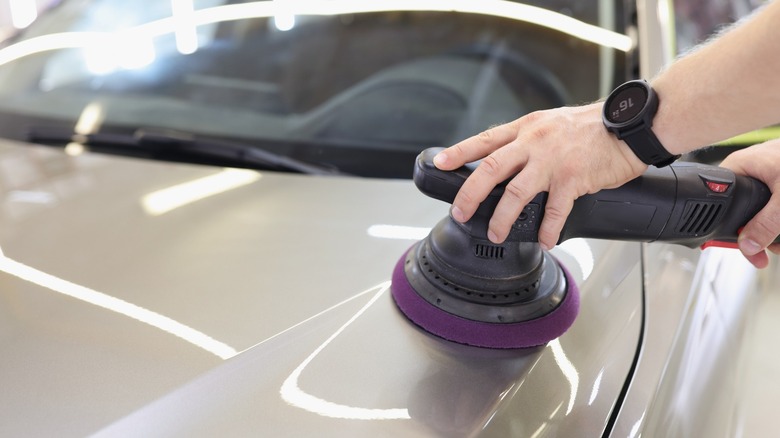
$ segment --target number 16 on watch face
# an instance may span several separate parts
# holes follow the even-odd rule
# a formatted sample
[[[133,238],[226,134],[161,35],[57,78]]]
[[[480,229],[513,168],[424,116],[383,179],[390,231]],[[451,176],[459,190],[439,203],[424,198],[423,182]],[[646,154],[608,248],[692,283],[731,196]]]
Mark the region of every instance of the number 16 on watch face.
[[[633,107],[633,98],[629,97],[629,98],[619,101],[619,111],[616,111],[615,117],[619,116],[620,112],[625,111],[632,107]]]
[[[633,86],[626,88],[613,98],[609,104],[608,113],[610,121],[614,123],[623,123],[629,121],[639,114],[643,108],[647,99],[646,91],[640,86]]]

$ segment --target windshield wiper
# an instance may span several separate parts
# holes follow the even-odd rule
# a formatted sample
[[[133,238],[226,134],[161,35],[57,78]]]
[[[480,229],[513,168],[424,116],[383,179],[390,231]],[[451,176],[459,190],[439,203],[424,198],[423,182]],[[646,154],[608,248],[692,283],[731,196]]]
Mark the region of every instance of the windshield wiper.
[[[235,142],[200,138],[191,134],[173,130],[137,129],[131,134],[102,133],[80,134],[63,129],[51,128],[35,128],[30,130],[27,137],[28,141],[44,144],[65,144],[73,142],[84,146],[115,151],[119,153],[124,152],[130,155],[137,155],[142,152],[159,159],[197,159],[202,162],[212,159],[230,163],[238,163],[245,166],[273,170],[289,171],[314,175],[346,175],[335,168],[310,163],[260,148],[253,145]]]

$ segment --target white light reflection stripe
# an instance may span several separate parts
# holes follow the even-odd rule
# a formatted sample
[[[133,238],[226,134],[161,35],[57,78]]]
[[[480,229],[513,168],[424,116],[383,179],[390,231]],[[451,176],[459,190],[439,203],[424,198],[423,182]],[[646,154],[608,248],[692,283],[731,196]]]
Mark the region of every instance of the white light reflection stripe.
[[[300,0],[292,3],[285,12],[300,15],[332,15],[354,13],[398,11],[435,11],[471,13],[501,17],[540,25],[593,43],[627,52],[633,47],[633,41],[629,36],[580,21],[563,14],[537,7],[503,0],[416,0],[368,1],[341,0],[323,1],[306,1]],[[0,65],[13,61],[22,57],[48,50],[85,47],[97,44],[109,37],[110,33],[88,32],[64,32],[32,38],[0,49]],[[198,10],[193,13],[192,19],[195,26],[256,17],[274,17],[279,11],[274,1],[226,5]],[[136,33],[139,37],[150,38],[176,32],[178,23],[169,17],[121,31],[125,33]]]
[[[384,287],[384,283],[368,289],[346,299],[314,315],[271,336],[248,348],[249,349],[254,348],[282,335],[327,313],[362,296],[370,293],[379,288]],[[238,353],[243,353],[244,350]]]
[[[591,275],[594,267],[594,257],[590,246],[586,240],[582,238],[573,238],[565,241],[557,247],[573,257],[580,267],[584,281]]]
[[[598,395],[600,387],[604,372],[604,368],[602,368],[599,373],[593,385],[592,391],[590,397],[588,401],[588,405],[592,405]]]
[[[75,48],[82,48],[93,44],[97,41],[101,41],[111,34],[107,33],[95,32],[62,32],[36,37],[13,44],[0,50],[0,65],[2,65],[20,58],[45,51]]]
[[[12,25],[16,28],[21,29],[26,28],[36,20],[38,15],[36,0],[10,0],[9,5]]]
[[[170,318],[131,303],[48,274],[4,256],[0,256],[0,270],[9,274],[59,293],[106,309],[126,316],[164,331],[180,338],[223,359],[227,359],[236,355],[237,351],[233,348],[201,332]]]
[[[385,409],[376,409],[355,407],[339,404],[325,400],[304,392],[298,385],[298,381],[303,371],[316,357],[322,351],[337,337],[343,332],[369,308],[375,303],[390,286],[390,282],[385,282],[371,300],[366,304],[341,327],[300,364],[284,382],[280,390],[281,398],[291,405],[322,416],[333,418],[361,420],[389,420],[410,419],[408,410],[403,408]]]
[[[423,239],[430,233],[431,229],[430,227],[417,227],[379,224],[368,227],[367,233],[372,237],[392,239],[417,240]]]
[[[640,418],[632,427],[629,433],[628,437],[631,438],[636,438],[641,437],[641,431],[643,424],[645,416],[647,413],[647,411],[645,411]]]
[[[579,382],[579,376],[576,369],[563,350],[559,339],[555,339],[548,344],[552,350],[555,360],[561,371],[568,381],[570,385],[570,397],[567,409],[566,415],[570,414],[573,408],[578,390]]]
[[[85,135],[94,133],[98,131],[105,117],[105,113],[102,105],[97,102],[91,102],[83,109],[75,126],[74,131],[75,133]]]
[[[218,173],[173,186],[147,194],[141,200],[142,207],[147,213],[153,216],[160,215],[183,206],[254,182],[261,178],[261,174],[255,171],[243,169],[225,169]]]
[[[176,24],[175,37],[177,49],[180,53],[185,55],[194,53],[198,48],[198,37],[195,24],[193,19],[194,9],[193,0],[171,0],[172,14]]]
[[[299,0],[272,0],[276,10],[274,18],[274,23],[277,29],[281,31],[290,31],[295,25],[295,15],[291,11],[289,5]]]
[[[335,15],[376,12],[411,11],[433,11],[471,13],[505,18],[531,23],[552,29],[586,41],[624,51],[629,51],[634,44],[630,37],[598,26],[592,25],[563,14],[543,8],[505,0],[390,0],[380,1],[332,0],[328,1],[316,0],[299,0],[291,3],[285,12],[297,15]],[[197,24],[208,24],[216,22],[234,20],[250,17],[261,17],[274,16],[277,10],[273,2],[254,2],[221,6],[196,11]]]

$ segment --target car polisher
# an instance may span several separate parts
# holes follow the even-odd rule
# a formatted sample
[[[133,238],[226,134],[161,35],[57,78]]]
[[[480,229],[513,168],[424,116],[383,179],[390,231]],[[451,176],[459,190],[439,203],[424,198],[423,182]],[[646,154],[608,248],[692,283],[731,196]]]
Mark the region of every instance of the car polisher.
[[[579,293],[576,284],[563,266],[538,244],[538,230],[544,214],[547,193],[540,193],[524,208],[504,242],[498,246],[486,238],[488,222],[506,186],[506,181],[493,189],[469,221],[460,224],[449,216],[441,220],[424,239],[412,246],[398,261],[392,276],[391,293],[398,307],[409,319],[427,332],[457,343],[489,348],[524,348],[542,345],[562,335],[573,324],[579,309]],[[644,174],[618,188],[604,190],[578,198],[563,228],[559,242],[576,237],[646,242],[663,241],[692,247],[713,245],[735,247],[739,231],[769,200],[771,193],[764,183],[720,167],[680,162],[660,169],[652,167]],[[414,170],[414,181],[419,190],[430,197],[450,203],[479,162],[471,163],[453,171],[441,171],[433,165],[433,158],[442,148],[431,148],[423,151],[417,158]]]

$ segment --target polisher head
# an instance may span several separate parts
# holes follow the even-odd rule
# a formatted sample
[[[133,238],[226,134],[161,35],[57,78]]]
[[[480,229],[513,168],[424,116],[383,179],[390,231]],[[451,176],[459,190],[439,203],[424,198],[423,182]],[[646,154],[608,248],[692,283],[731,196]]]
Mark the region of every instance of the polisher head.
[[[556,299],[551,291],[544,296],[522,302],[506,302],[499,304],[487,304],[470,301],[467,297],[472,296],[474,292],[466,292],[441,299],[442,295],[430,296],[430,289],[415,263],[426,241],[422,241],[413,246],[397,263],[392,276],[391,293],[398,307],[407,318],[427,332],[453,342],[485,348],[506,349],[528,348],[542,345],[562,335],[573,323],[578,313],[580,300],[578,288],[568,272],[548,254],[544,253],[545,263],[553,263],[545,267],[547,278],[560,277],[546,282],[561,281],[555,288],[561,291]],[[445,278],[440,281],[451,289],[456,289]],[[500,292],[501,298],[510,298],[511,294]],[[514,307],[514,319],[512,311],[505,313],[507,307]],[[543,279],[538,279],[534,284],[538,285]],[[416,290],[413,284],[417,285],[422,291]],[[462,301],[453,306],[452,301]],[[533,308],[529,311],[522,306]],[[450,300],[449,306],[444,300]],[[472,319],[476,314],[478,319]]]
[[[469,220],[463,223],[454,220],[450,215],[439,222],[425,239],[412,246],[396,265],[391,283],[391,293],[401,311],[412,321],[428,332],[455,342],[489,348],[521,348],[542,345],[564,333],[574,321],[579,309],[579,294],[573,279],[556,260],[537,243],[537,234],[546,193],[540,194],[525,207],[502,244],[498,245],[486,239],[490,220],[503,192],[503,185],[498,185],[482,202]],[[460,188],[472,172],[474,162],[452,172],[439,170],[432,162],[439,149],[431,148],[418,155],[414,171],[414,183],[421,192],[433,198],[452,203]]]

